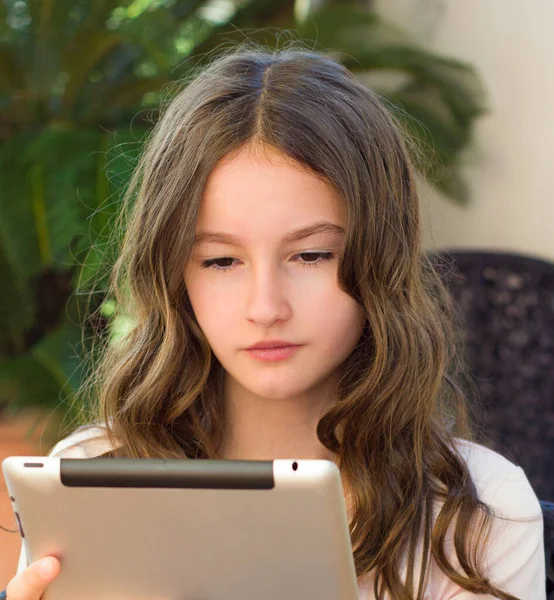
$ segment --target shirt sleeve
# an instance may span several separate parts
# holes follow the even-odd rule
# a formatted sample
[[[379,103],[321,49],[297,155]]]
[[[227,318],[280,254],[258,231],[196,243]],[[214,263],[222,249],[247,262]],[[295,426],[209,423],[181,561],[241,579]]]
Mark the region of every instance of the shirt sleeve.
[[[499,484],[485,501],[495,512],[497,516],[493,517],[484,563],[485,574],[497,588],[521,600],[546,600],[546,583],[543,520],[540,504],[523,470],[518,466],[508,476],[504,476]],[[474,594],[450,582],[438,597],[444,600],[494,600],[495,596]]]
[[[98,426],[83,426],[74,431],[71,435],[61,440],[53,447],[48,456],[63,458],[92,458],[112,449],[108,441],[105,428]]]

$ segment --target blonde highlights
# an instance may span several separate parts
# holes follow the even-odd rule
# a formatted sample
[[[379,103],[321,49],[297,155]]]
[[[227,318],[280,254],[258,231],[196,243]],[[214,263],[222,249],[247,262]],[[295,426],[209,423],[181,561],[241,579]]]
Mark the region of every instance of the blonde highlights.
[[[467,466],[455,447],[455,437],[471,439],[464,396],[458,383],[462,369],[456,350],[459,334],[451,301],[430,259],[421,250],[419,206],[413,169],[400,130],[375,93],[357,82],[343,66],[321,54],[293,48],[274,52],[249,47],[225,54],[201,71],[168,105],[152,133],[128,191],[122,219],[128,226],[112,280],[113,295],[136,325],[124,340],[107,348],[96,374],[99,419],[107,424],[115,456],[216,458],[222,437],[222,370],[194,317],[184,282],[184,265],[190,255],[199,205],[208,174],[225,155],[248,144],[270,145],[333,185],[346,203],[346,241],[339,263],[339,286],[362,306],[368,319],[361,340],[345,363],[335,406],[320,420],[317,431],[320,441],[338,457],[338,463],[352,493],[353,511],[351,534],[358,577],[373,571],[377,598],[387,593],[397,600],[422,600],[430,556],[447,576],[468,591],[514,600],[485,579],[477,550],[483,550],[491,520],[490,509],[479,500]],[[448,529],[453,529],[457,567],[450,562],[445,547]],[[407,574],[404,582],[397,567],[407,555]],[[416,574],[416,548],[421,542],[423,550],[420,568]]]

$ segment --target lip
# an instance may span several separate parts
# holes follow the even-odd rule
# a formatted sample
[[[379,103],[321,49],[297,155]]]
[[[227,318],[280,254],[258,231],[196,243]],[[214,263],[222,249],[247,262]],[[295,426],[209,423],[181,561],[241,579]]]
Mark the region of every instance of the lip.
[[[270,347],[267,342],[246,349],[246,351],[251,357],[261,361],[270,362],[282,361],[289,358],[294,355],[301,346],[293,344]]]
[[[277,340],[268,340],[261,342],[257,343],[245,349],[247,350],[268,349],[299,346],[298,345],[287,341]]]

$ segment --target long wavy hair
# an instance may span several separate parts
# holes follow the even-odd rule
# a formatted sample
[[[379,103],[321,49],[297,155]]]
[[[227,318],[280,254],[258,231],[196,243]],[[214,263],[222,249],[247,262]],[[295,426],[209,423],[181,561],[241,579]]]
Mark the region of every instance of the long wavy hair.
[[[251,46],[230,50],[196,73],[165,107],[151,134],[127,190],[121,221],[126,228],[110,289],[121,311],[135,323],[131,332],[116,344],[107,345],[92,380],[97,400],[97,419],[106,424],[114,456],[217,458],[223,432],[222,399],[223,370],[196,321],[184,282],[184,267],[191,253],[197,216],[207,176],[227,153],[253,142],[270,145],[335,186],[346,206],[346,241],[339,258],[338,285],[364,309],[367,320],[360,342],[343,365],[337,400],[317,425],[320,443],[337,455],[337,463],[351,492],[353,514],[350,527],[357,576],[374,571],[374,593],[378,599],[388,594],[396,600],[422,599],[431,556],[448,577],[466,590],[507,600],[518,600],[489,583],[481,565],[493,516],[492,509],[480,501],[467,466],[456,447],[456,438],[473,439],[460,378],[463,372],[459,348],[460,335],[451,301],[431,259],[421,249],[419,204],[410,154],[398,123],[373,91],[356,81],[348,70],[327,56],[298,47],[270,51]],[[459,569],[451,563],[445,548],[446,534],[451,527]],[[418,544],[423,550],[419,573],[415,573]],[[407,573],[404,582],[398,567],[407,556]]]

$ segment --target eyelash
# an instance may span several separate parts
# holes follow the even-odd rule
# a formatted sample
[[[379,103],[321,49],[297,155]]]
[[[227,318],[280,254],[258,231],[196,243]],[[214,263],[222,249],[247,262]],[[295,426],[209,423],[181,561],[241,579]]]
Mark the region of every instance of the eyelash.
[[[318,256],[318,260],[307,262],[301,261],[301,265],[308,267],[316,267],[331,260],[335,255],[331,252],[303,252],[296,255],[296,257],[303,256]],[[218,261],[231,260],[235,260],[230,257],[222,257],[203,261],[201,262],[201,268],[210,269],[217,271],[227,271],[232,268],[232,265],[221,267],[216,264]]]

